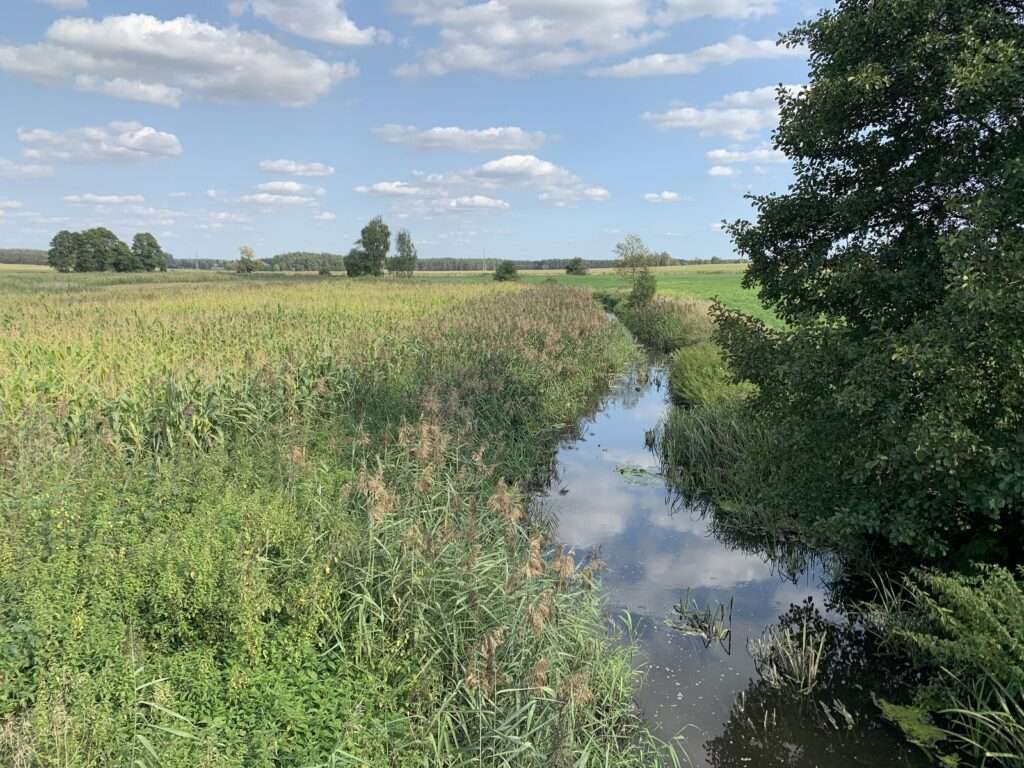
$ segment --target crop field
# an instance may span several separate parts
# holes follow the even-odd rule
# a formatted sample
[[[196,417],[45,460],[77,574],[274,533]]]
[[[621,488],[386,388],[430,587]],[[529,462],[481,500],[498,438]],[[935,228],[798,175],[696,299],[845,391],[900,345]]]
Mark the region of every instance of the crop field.
[[[583,290],[460,281],[361,281],[173,273],[145,276],[79,276],[14,272],[0,279],[0,690],[0,764],[9,765],[146,766],[337,765],[648,765],[653,749],[631,700],[635,677],[628,647],[610,637],[593,584],[598,563],[576,564],[523,505],[527,480],[546,460],[557,436],[636,352],[629,338]]]

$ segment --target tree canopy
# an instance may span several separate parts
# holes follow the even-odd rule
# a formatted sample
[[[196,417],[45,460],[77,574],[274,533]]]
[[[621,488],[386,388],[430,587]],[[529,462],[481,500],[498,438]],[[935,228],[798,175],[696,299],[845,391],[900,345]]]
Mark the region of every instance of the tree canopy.
[[[745,280],[789,325],[775,332],[752,319],[718,307],[718,336],[737,375],[758,385],[759,393],[748,407],[771,425],[773,466],[764,499],[841,548],[866,552],[881,546],[926,561],[957,556],[1020,560],[1006,545],[1021,532],[1024,491],[1024,295],[1024,62],[1023,5],[1013,0],[840,0],[835,7],[783,37],[786,46],[806,45],[810,51],[810,79],[806,89],[780,89],[781,118],[774,142],[793,162],[795,179],[785,194],[753,197],[758,218],[729,226],[738,252],[751,261]]]

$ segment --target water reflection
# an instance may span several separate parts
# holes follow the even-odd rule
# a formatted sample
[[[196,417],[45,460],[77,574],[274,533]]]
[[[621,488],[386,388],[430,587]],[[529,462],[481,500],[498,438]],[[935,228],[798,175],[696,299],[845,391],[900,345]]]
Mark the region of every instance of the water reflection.
[[[665,741],[683,735],[688,756],[694,765],[735,766],[802,766],[909,765],[910,753],[885,727],[865,723],[843,732],[819,727],[818,709],[813,718],[801,709],[811,704],[777,701],[780,694],[757,683],[753,662],[746,649],[748,639],[757,637],[793,605],[809,600],[819,607],[825,603],[821,564],[788,558],[784,568],[769,558],[720,541],[711,534],[706,516],[674,499],[659,475],[657,459],[645,448],[645,434],[665,416],[667,405],[661,369],[642,369],[621,381],[598,410],[558,452],[552,483],[538,502],[557,519],[559,540],[574,547],[581,556],[598,549],[608,568],[602,580],[611,614],[628,612],[638,633],[648,677],[636,696],[652,728]],[[685,636],[667,627],[675,605],[688,596],[701,606],[733,602],[731,654],[717,642],[706,647],[700,638]],[[775,728],[755,727],[754,713],[763,718],[766,707],[773,708]]]

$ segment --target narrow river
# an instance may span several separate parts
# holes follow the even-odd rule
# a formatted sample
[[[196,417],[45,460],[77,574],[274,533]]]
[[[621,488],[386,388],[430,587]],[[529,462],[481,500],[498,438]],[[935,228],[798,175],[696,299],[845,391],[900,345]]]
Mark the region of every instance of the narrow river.
[[[682,764],[727,768],[837,768],[851,766],[917,766],[927,764],[878,719],[864,690],[855,684],[816,700],[782,695],[759,680],[747,645],[792,606],[809,599],[824,612],[821,568],[811,568],[798,577],[788,579],[770,559],[727,546],[710,534],[706,519],[675,502],[660,475],[657,459],[645,446],[645,434],[656,427],[669,408],[663,371],[656,366],[641,366],[617,383],[601,405],[558,450],[554,479],[537,503],[557,520],[559,541],[575,547],[578,558],[597,548],[608,567],[602,579],[609,615],[621,620],[627,614],[638,637],[640,657],[647,678],[635,695],[648,723],[660,738],[678,743]],[[670,628],[674,605],[688,597],[699,605],[726,606],[732,601],[731,644],[710,644]]]

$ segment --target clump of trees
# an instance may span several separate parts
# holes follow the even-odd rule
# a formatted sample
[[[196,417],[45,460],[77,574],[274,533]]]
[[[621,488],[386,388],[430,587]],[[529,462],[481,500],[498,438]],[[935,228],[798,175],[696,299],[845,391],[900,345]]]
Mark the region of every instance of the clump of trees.
[[[391,230],[381,217],[377,216],[362,228],[360,238],[344,259],[344,268],[350,277],[383,275],[386,267],[391,274],[411,276],[416,269],[418,261],[417,249],[408,230],[401,230],[396,239],[396,255],[389,258],[391,246]]]
[[[519,274],[515,263],[511,261],[501,261],[498,265],[494,273],[494,280],[499,282],[510,281],[514,281],[519,279]]]
[[[566,274],[579,276],[588,274],[589,271],[585,262],[581,257],[575,257],[568,262],[565,268]]]
[[[238,261],[234,262],[233,267],[235,271],[240,274],[250,274],[257,271],[263,271],[267,269],[266,263],[256,259],[252,247],[242,245],[239,249],[240,257]]]
[[[47,259],[48,265],[60,272],[90,272],[109,271],[126,272],[166,270],[170,257],[161,247],[155,237],[149,233],[136,234],[130,247],[108,229],[100,227],[78,232],[62,231],[53,237]]]
[[[396,245],[397,255],[389,259],[387,264],[389,272],[398,275],[411,276],[416,268],[418,259],[417,250],[408,230],[401,230],[397,237]]]

